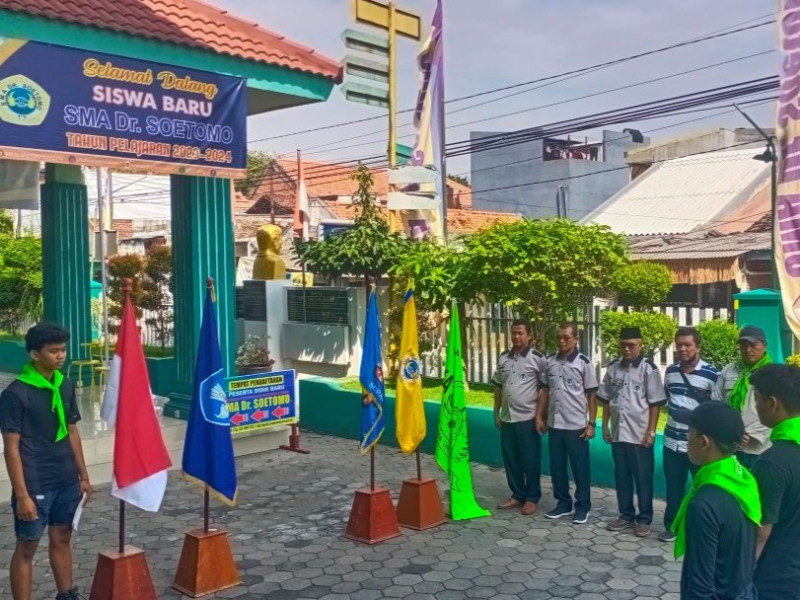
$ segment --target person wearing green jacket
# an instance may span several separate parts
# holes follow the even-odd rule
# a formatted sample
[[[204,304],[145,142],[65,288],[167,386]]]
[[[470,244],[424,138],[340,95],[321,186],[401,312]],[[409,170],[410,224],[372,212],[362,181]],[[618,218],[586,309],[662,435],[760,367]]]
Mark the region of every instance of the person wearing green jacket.
[[[770,447],[770,429],[760,422],[755,407],[754,393],[750,381],[751,375],[772,362],[768,352],[765,332],[761,328],[754,326],[745,326],[740,330],[738,342],[740,358],[724,367],[712,392],[712,399],[726,403],[740,413],[745,427],[745,432],[736,456],[744,466],[751,470],[759,455]]]
[[[750,382],[755,391],[756,408],[760,419],[765,426],[771,428],[772,447],[765,451],[756,462],[753,471],[759,487],[763,511],[762,525],[758,538],[758,558],[754,580],[760,600],[800,600],[800,367],[782,364],[765,366],[752,375]]]
[[[757,600],[756,591],[752,581],[755,562],[756,534],[761,518],[761,509],[757,484],[754,477],[737,459],[736,450],[744,433],[744,427],[740,413],[731,407],[719,402],[702,403],[684,418],[689,426],[688,441],[688,452],[690,460],[699,467],[689,492],[684,499],[672,526],[675,535],[675,558],[684,557],[681,580],[681,600]]]

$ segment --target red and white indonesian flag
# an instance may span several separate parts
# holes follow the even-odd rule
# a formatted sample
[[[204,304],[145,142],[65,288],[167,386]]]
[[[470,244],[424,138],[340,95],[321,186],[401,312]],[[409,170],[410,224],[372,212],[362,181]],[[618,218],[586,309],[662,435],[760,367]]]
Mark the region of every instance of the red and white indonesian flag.
[[[125,304],[116,348],[101,411],[101,417],[112,426],[116,427],[113,464],[112,495],[143,510],[155,512],[159,510],[166,488],[168,470],[171,466],[171,460],[163,439],[153,400],[145,359],[131,301],[127,297]]]
[[[309,240],[309,232],[310,214],[307,187],[304,178],[304,171],[302,161],[298,161],[298,177],[296,201],[294,210],[293,231],[296,237],[300,237],[303,242]]]

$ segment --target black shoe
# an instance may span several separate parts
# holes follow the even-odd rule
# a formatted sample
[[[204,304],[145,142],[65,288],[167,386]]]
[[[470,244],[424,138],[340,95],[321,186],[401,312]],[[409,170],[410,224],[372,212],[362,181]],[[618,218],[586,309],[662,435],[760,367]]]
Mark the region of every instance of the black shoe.
[[[588,521],[589,511],[575,511],[572,521],[573,524],[586,524]]]
[[[568,516],[572,515],[572,510],[566,510],[561,507],[557,506],[545,514],[548,519],[557,519]]]
[[[672,531],[668,529],[661,533],[658,537],[659,540],[663,542],[671,542],[675,540],[677,536]]]

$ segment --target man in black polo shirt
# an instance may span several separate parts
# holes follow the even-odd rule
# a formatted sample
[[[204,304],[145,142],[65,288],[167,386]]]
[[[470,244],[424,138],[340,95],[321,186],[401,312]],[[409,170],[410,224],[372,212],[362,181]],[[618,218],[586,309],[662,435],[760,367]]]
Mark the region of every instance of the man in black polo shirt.
[[[719,402],[705,402],[685,416],[689,428],[688,439],[688,454],[691,461],[700,467],[693,479],[692,488],[683,501],[672,526],[675,535],[675,558],[684,555],[681,580],[681,600],[756,600],[757,596],[752,581],[755,558],[756,530],[761,517],[758,488],[754,477],[738,460],[735,454],[745,430],[741,415],[731,407]]]
[[[771,436],[772,446],[763,452],[756,461],[753,470],[760,490],[763,514],[758,540],[759,555],[754,580],[760,600],[800,600],[800,368],[783,364],[772,364],[763,367],[751,375],[750,382],[755,391],[755,406],[762,425],[772,428]]]
[[[41,537],[48,528],[50,562],[57,589],[57,600],[71,600],[79,598],[72,579],[72,554],[70,542],[74,515],[82,496],[91,494],[92,490],[84,460],[77,424],[80,416],[72,382],[60,373],[66,358],[66,345],[69,333],[56,325],[42,323],[31,328],[26,334],[26,347],[31,359],[18,378],[0,394],[0,429],[3,438],[5,461],[13,491],[11,500],[17,541],[10,568],[11,594],[14,600],[32,600],[32,572],[33,558]]]

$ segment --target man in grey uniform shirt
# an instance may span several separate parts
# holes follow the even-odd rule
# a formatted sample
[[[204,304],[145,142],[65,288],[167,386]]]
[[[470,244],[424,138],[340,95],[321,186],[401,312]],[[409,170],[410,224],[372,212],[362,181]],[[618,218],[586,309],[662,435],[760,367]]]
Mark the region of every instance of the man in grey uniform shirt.
[[[540,408],[547,405],[540,401],[546,397],[546,361],[543,355],[531,347],[532,333],[530,321],[518,319],[512,322],[511,330],[512,348],[501,354],[496,371],[492,379],[495,385],[494,410],[495,423],[500,432],[501,450],[511,496],[497,506],[501,509],[521,508],[522,515],[535,515],[541,495],[540,482],[541,460],[541,435],[546,427]]]
[[[619,345],[621,358],[610,363],[598,393],[598,400],[603,403],[603,433],[605,441],[611,444],[615,470],[615,484],[620,517],[606,525],[610,531],[622,531],[632,527],[636,536],[645,537],[650,534],[653,515],[654,446],[659,407],[667,401],[660,373],[652,361],[644,358],[641,335],[638,327],[622,328]],[[634,506],[634,489],[638,497],[638,516]]]
[[[558,505],[544,516],[553,519],[574,515],[572,522],[578,524],[587,523],[591,504],[590,439],[594,439],[597,408],[595,397],[598,387],[594,366],[588,357],[578,351],[578,331],[575,323],[564,323],[557,328],[557,341],[559,352],[548,357],[547,383],[548,387],[547,404],[541,411],[548,416],[550,462],[553,491]],[[571,467],[576,489],[573,514],[573,501],[569,491],[568,462]]]

